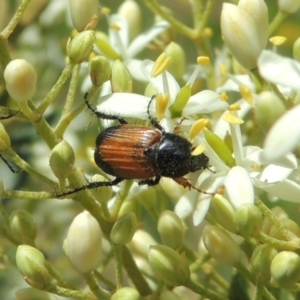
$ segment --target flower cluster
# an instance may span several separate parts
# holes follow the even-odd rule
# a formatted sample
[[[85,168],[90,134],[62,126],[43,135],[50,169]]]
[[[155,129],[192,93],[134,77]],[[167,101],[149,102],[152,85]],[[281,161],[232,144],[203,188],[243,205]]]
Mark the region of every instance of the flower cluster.
[[[12,4],[4,0],[0,15],[0,69],[2,73],[0,115],[0,168],[1,224],[3,264],[9,273],[3,281],[5,299],[54,299],[53,295],[77,299],[197,299],[293,299],[300,291],[300,226],[297,215],[300,198],[299,160],[300,128],[300,39],[291,35],[300,26],[285,19],[292,14],[299,17],[300,4],[299,0],[287,0],[269,4],[263,0],[239,0],[237,4],[203,1],[202,5],[193,1],[165,8],[155,0],[142,0],[144,7],[136,0],[126,0],[118,7],[100,7],[97,0],[50,1],[41,5],[43,10],[28,7],[30,0],[23,0],[8,23],[5,8]],[[91,123],[91,114],[99,121]],[[16,264],[10,258],[14,252]],[[24,281],[30,286],[24,289]]]

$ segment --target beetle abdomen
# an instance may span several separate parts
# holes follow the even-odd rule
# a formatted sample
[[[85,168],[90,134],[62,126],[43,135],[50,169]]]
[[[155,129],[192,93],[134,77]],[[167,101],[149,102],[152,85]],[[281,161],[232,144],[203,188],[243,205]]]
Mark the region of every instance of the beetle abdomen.
[[[96,148],[94,156],[96,164],[105,172],[118,178],[131,179],[145,179],[157,176],[154,162],[144,153],[145,149],[155,146],[160,141],[162,134],[158,130],[143,126],[125,124],[123,125],[109,127],[99,134],[96,140]]]

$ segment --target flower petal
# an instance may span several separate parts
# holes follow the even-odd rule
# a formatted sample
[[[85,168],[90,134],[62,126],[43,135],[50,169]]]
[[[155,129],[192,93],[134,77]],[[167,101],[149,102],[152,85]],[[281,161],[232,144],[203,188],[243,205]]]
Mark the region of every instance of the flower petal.
[[[279,182],[285,179],[290,175],[293,170],[289,168],[285,168],[280,166],[270,164],[264,169],[260,176],[260,180],[263,182],[274,183]]]
[[[143,96],[138,94],[130,93],[113,93],[100,98],[101,103],[97,107],[97,111],[105,113],[111,115],[119,115],[123,117],[131,117],[135,118],[144,119],[144,120],[148,119],[147,109],[150,99],[149,97]],[[154,106],[151,106],[152,108],[150,112],[152,115],[154,112]]]
[[[187,192],[182,196],[181,196],[176,205],[174,210],[177,215],[182,219],[186,218],[188,216],[194,211],[196,198],[195,195],[195,191],[191,191],[193,190]]]
[[[300,105],[294,106],[294,108],[287,112],[278,120],[275,123],[271,128],[266,137],[264,144],[264,150],[263,157],[266,161],[271,162],[278,159],[283,156],[287,153],[295,149],[300,140]]]
[[[193,222],[194,226],[198,226],[204,219],[209,209],[211,200],[211,197],[205,197],[207,198],[199,201],[198,202],[198,203],[193,214]]]
[[[182,115],[184,116],[188,116],[193,114],[202,113],[209,113],[216,110],[226,110],[228,107],[228,103],[221,101],[220,96],[219,94],[213,91],[209,90],[204,90],[190,97],[190,98],[186,106],[183,110]]]
[[[225,180],[224,184],[228,195],[232,204],[237,208],[245,204],[254,204],[254,192],[252,182],[248,173],[244,168],[237,166],[230,170]]]
[[[289,87],[296,91],[300,91],[300,63],[290,58],[284,57],[277,54],[273,52],[268,50],[264,50],[261,54],[258,59],[258,65],[259,71],[262,77],[267,80],[273,83],[278,84]]]
[[[279,182],[277,183],[267,187],[262,187],[262,189],[269,193],[272,196],[279,198],[279,199],[293,202],[300,203],[300,185],[288,179],[283,180],[285,181]]]
[[[148,43],[152,41],[158,35],[163,32],[170,27],[169,23],[165,21],[162,21],[158,22],[154,25],[148,30],[139,35],[138,37],[134,39],[127,49],[127,53],[129,58],[135,57],[138,53],[146,47]]]

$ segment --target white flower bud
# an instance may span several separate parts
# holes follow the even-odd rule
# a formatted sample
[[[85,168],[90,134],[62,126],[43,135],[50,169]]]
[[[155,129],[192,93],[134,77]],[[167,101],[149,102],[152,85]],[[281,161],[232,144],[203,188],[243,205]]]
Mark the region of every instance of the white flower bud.
[[[15,59],[10,62],[6,67],[4,71],[4,77],[6,84],[7,91],[14,100],[20,102],[24,102],[32,98],[36,90],[36,84],[37,80],[36,73],[32,65],[23,59]]]
[[[101,230],[99,224],[95,218],[88,212],[84,211],[75,217],[69,229],[67,237],[67,253],[70,260],[72,264],[76,270],[82,273],[88,273],[94,270],[98,265],[100,261],[101,256],[102,236]]]
[[[295,13],[300,7],[300,1],[298,0],[278,0],[278,6],[282,11],[292,14],[290,13]]]
[[[92,20],[93,17],[98,15],[98,0],[70,0],[70,7],[71,17],[73,24],[77,31],[83,31],[86,27]]]
[[[131,40],[136,37],[139,33],[141,29],[141,11],[139,5],[135,2],[137,1],[130,0],[126,0],[128,1],[124,1],[121,5],[118,10],[118,15],[125,17],[128,23],[130,39]]]
[[[267,28],[257,28],[263,24],[268,24],[268,18],[267,11],[265,14],[265,3],[263,6],[262,0],[253,0],[256,4],[249,10],[245,10],[246,5],[242,4],[238,6],[224,2],[221,15],[221,26],[222,34],[226,44],[234,56],[241,65],[248,69],[252,69],[256,67],[257,63],[256,64],[257,59],[267,42]],[[256,12],[261,9],[261,13],[253,17],[252,14]]]

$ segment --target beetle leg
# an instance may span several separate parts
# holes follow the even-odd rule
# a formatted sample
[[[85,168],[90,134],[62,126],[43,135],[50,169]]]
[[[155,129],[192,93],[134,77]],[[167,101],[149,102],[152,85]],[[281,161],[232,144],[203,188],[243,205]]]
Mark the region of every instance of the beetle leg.
[[[176,178],[172,178],[174,181],[181,185],[185,188],[193,189],[201,193],[214,196],[216,194],[214,193],[207,192],[197,188],[190,183],[186,178],[182,177],[178,177]]]
[[[176,123],[176,125],[173,131],[173,134],[179,135],[180,133],[180,129],[182,123],[184,123],[182,122],[188,118],[183,117],[180,121],[181,122]]]
[[[19,110],[15,112],[14,112],[9,115],[3,116],[0,117],[0,120],[8,119],[11,118],[17,114],[20,110]]]
[[[124,179],[122,178],[116,178],[112,181],[104,181],[92,182],[86,185],[81,186],[83,187],[77,188],[75,189],[59,195],[57,195],[58,198],[69,195],[75,193],[85,190],[90,189],[92,189],[105,186],[112,186],[116,185],[122,181]]]
[[[138,184],[140,185],[144,185],[153,186],[158,184],[161,178],[161,176],[156,176],[155,179],[152,179],[152,178],[139,181]]]
[[[121,123],[119,124],[127,124],[127,121],[123,118],[119,116],[106,114],[98,111],[92,107],[87,99],[87,93],[86,93],[84,98],[87,106],[97,117],[98,118],[100,118],[108,120],[117,120]]]

